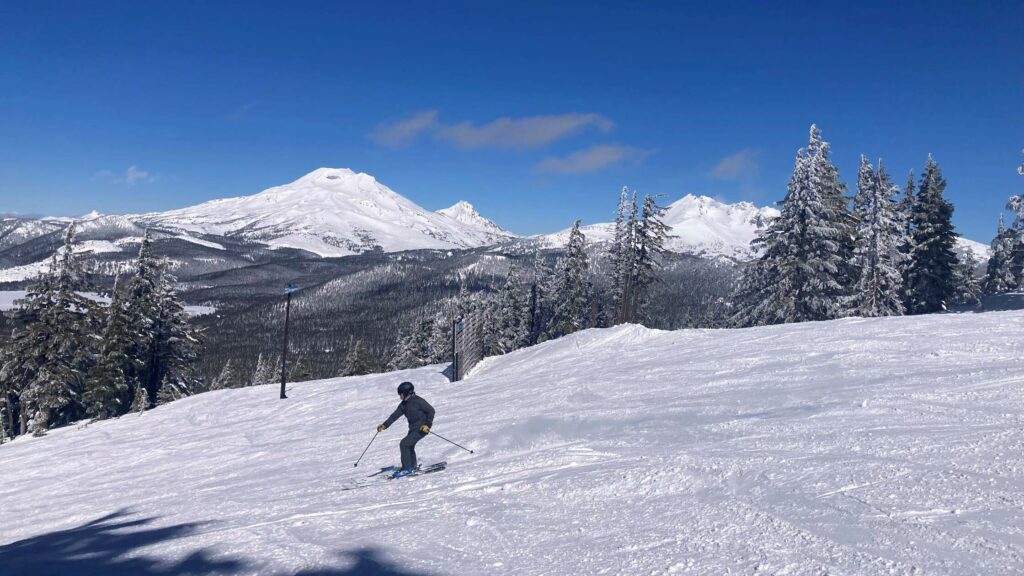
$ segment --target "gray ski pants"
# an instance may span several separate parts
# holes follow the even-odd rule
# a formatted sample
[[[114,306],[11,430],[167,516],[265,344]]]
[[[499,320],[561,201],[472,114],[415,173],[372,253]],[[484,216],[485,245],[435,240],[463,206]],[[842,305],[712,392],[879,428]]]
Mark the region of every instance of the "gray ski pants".
[[[415,451],[415,444],[427,435],[418,430],[410,430],[406,436],[400,441],[401,459],[401,465],[403,469],[415,468],[417,464],[417,459]]]

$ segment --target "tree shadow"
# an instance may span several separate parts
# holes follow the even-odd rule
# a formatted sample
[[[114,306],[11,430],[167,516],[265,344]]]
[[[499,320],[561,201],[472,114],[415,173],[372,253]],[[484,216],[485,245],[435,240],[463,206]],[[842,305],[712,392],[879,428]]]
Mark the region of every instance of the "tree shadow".
[[[229,575],[243,573],[265,573],[248,561],[237,558],[214,558],[208,549],[197,550],[177,562],[169,562],[164,558],[139,554],[138,550],[143,547],[197,535],[202,523],[186,523],[162,527],[146,527],[156,519],[149,517],[131,519],[129,510],[123,509],[76,527],[32,537],[0,547],[0,576],[186,576]],[[377,549],[367,548],[338,554],[341,563],[350,566],[346,568],[327,567],[298,571],[294,576],[427,576],[421,572],[410,572],[394,566]],[[286,574],[268,570],[266,573],[281,576]]]
[[[396,567],[386,560],[381,552],[372,548],[338,554],[340,558],[346,559],[350,567],[342,569],[334,568],[324,568],[299,571],[293,576],[429,576],[423,572],[412,572]]]
[[[90,575],[121,576],[140,575],[178,576],[208,574],[228,574],[243,568],[243,563],[237,560],[212,559],[205,550],[198,550],[176,563],[168,563],[163,559],[133,554],[138,548],[194,535],[202,523],[188,523],[156,528],[145,528],[153,521],[153,517],[129,519],[130,511],[123,509],[74,528],[57,531],[0,546],[0,576],[28,575],[43,576]]]

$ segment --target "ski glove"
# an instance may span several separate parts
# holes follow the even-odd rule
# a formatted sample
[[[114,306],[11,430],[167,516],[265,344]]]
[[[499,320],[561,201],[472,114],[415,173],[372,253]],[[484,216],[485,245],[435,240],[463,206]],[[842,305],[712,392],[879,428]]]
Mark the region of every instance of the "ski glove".
[[[385,430],[386,430],[387,426],[384,424],[379,424],[377,428],[377,432],[381,432]]]
[[[428,425],[423,425],[418,429],[424,434],[426,434],[430,432],[430,426]]]

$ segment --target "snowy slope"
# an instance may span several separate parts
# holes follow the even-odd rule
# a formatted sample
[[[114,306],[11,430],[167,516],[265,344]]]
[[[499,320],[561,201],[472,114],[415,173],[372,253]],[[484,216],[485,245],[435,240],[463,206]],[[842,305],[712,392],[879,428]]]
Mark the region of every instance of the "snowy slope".
[[[182,574],[177,563],[188,557],[189,573],[256,574],[550,574],[1021,574],[1024,569],[1024,403],[1021,393],[1021,311],[812,323],[741,330],[653,331],[634,326],[589,331],[483,362],[463,383],[448,384],[435,367],[390,374],[294,384],[285,402],[271,386],[206,393],[149,412],[0,445],[0,572],[7,574],[81,574],[88,565],[98,574]],[[377,467],[395,463],[402,424],[380,435],[358,469],[351,466],[396,401],[394,386],[408,377],[437,409],[436,432],[477,450],[472,456],[432,436],[418,445],[423,461],[449,460],[449,471],[347,492],[340,487]]]
[[[961,237],[957,237],[957,248],[964,250],[968,250],[974,255],[978,262],[983,264],[988,261],[990,254],[990,246],[976,241]]]
[[[779,211],[771,207],[759,208],[748,202],[727,204],[706,196],[688,195],[666,207],[664,222],[670,226],[669,237],[666,247],[671,251],[713,256],[717,255],[735,257],[749,255],[749,243],[771,218],[778,217]],[[610,242],[614,236],[614,223],[600,223],[581,227],[589,242]],[[567,244],[569,229],[557,233],[532,237],[545,247],[561,247]]]
[[[324,256],[343,256],[375,249],[394,251],[422,249],[470,248],[493,244],[511,235],[494,226],[496,230],[484,229],[479,221],[469,222],[426,210],[380,183],[373,176],[344,169],[320,168],[287,185],[271,188],[253,196],[217,200],[183,209],[140,216],[136,220],[153,226],[186,232],[241,238],[265,243],[272,247],[298,248]]]

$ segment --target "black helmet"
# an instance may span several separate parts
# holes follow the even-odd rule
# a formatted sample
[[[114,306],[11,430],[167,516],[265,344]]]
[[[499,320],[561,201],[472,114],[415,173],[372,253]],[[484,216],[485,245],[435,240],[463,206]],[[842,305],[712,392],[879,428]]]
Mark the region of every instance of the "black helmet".
[[[401,383],[398,387],[397,391],[399,395],[412,394],[414,391],[414,385],[410,382],[406,381]]]

